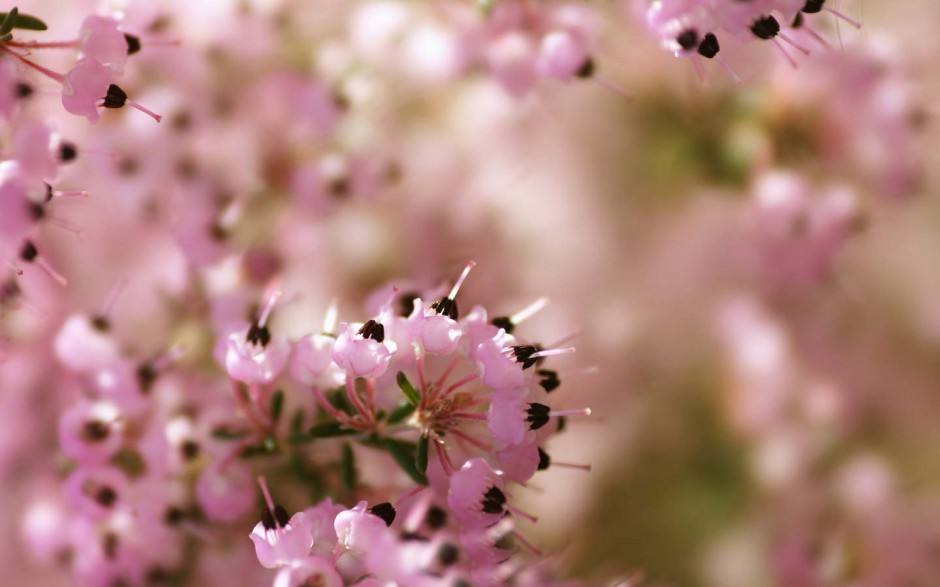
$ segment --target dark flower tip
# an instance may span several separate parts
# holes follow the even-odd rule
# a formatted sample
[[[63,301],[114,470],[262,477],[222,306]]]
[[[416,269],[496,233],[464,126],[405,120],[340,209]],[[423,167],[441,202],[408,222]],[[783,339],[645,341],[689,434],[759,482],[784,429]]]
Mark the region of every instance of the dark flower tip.
[[[530,403],[528,408],[526,421],[530,423],[530,430],[536,430],[544,426],[549,420],[550,407],[546,405],[538,403]]]
[[[260,326],[258,322],[256,321],[251,324],[248,330],[246,337],[246,342],[256,345],[260,344],[262,347],[266,347],[269,342],[270,342],[271,336],[269,329],[265,326]]]
[[[107,90],[103,105],[106,108],[110,108],[115,109],[125,107],[128,97],[125,91],[115,84],[110,84]]]
[[[491,320],[492,325],[502,329],[508,334],[512,334],[515,327],[515,325],[509,317],[503,316],[499,316],[501,317],[496,317]]]
[[[457,320],[459,316],[458,308],[456,302],[452,299],[448,297],[443,297],[442,299],[433,303],[431,307],[437,314],[444,315],[454,320]]]
[[[483,512],[491,514],[499,514],[503,512],[503,509],[506,503],[506,496],[498,487],[493,486],[484,494],[483,505]]]
[[[538,363],[540,359],[539,357],[532,357],[541,350],[538,346],[532,345],[519,345],[511,347],[514,359],[518,362],[522,364],[522,368],[526,369],[530,368]]]
[[[359,329],[358,334],[362,336],[365,339],[373,339],[380,343],[384,342],[385,334],[384,327],[382,324],[370,319]]]
[[[289,516],[284,508],[279,505],[275,505],[273,513],[270,508],[263,508],[261,514],[261,522],[265,530],[273,530],[279,527],[283,528],[289,523]]]
[[[778,35],[780,31],[780,23],[772,16],[764,16],[758,20],[751,26],[751,30],[755,36],[763,40],[768,40],[772,39]]]
[[[383,502],[375,505],[369,509],[369,512],[383,520],[387,526],[391,526],[396,516],[396,511],[393,505],[387,502]]]

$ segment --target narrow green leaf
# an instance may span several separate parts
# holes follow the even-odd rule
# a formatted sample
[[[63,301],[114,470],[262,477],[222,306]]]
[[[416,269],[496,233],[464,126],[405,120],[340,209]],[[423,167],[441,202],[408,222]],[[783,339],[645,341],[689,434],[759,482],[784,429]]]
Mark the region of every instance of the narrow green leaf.
[[[284,404],[284,394],[283,390],[278,389],[272,395],[270,403],[270,414],[275,423],[278,422],[282,413]]]
[[[0,22],[0,35],[6,35],[12,31],[18,18],[18,7],[14,7],[7,13],[1,13],[3,18],[2,22]]]
[[[387,420],[388,424],[397,424],[403,421],[413,413],[415,409],[415,406],[409,402],[403,402],[392,411]]]
[[[295,435],[302,434],[302,430],[304,417],[304,413],[302,409],[298,408],[292,417],[289,428],[290,432]]]
[[[403,372],[399,371],[397,374],[397,382],[402,391],[410,403],[415,406],[420,403],[420,395],[418,391],[411,383]]]
[[[417,446],[413,443],[395,440],[387,438],[383,440],[383,444],[390,454],[406,474],[417,483],[421,485],[427,485],[428,481],[424,473],[417,470],[415,463]]]
[[[222,427],[214,429],[211,433],[212,437],[219,440],[227,440],[231,441],[243,439],[249,435],[249,431],[239,430],[234,430]]]
[[[6,42],[12,40],[13,38],[12,34],[8,33],[1,36],[0,37],[0,42]]]
[[[48,26],[41,20],[34,16],[23,14],[19,14],[14,26],[14,28],[37,31],[44,31],[48,29]]]
[[[422,434],[417,445],[415,457],[415,467],[417,471],[423,475],[426,475],[428,460],[429,440],[427,434]]]
[[[355,487],[357,483],[357,472],[355,464],[355,459],[352,447],[349,443],[345,443],[343,446],[340,464],[340,470],[341,482],[345,491],[352,491]]]
[[[315,438],[326,438],[353,435],[358,433],[356,430],[344,428],[339,422],[332,421],[317,425],[312,427],[308,432],[309,435]]]

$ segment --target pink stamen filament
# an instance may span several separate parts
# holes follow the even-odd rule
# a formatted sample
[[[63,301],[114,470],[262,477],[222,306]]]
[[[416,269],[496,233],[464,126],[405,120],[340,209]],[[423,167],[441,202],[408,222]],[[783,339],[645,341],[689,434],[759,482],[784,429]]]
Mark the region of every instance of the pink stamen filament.
[[[774,44],[778,49],[793,69],[798,69],[798,64],[792,56],[787,52],[785,48],[780,42],[777,38],[772,39]]]
[[[70,48],[79,48],[81,44],[80,40],[71,40],[69,41],[41,42],[33,41],[27,41],[23,42],[11,41],[5,42],[9,46],[27,49],[47,49]]]
[[[325,314],[324,321],[323,332],[327,334],[333,333],[335,329],[338,316],[338,301],[334,298],[331,302]]]
[[[593,411],[589,408],[584,408],[582,409],[556,410],[552,410],[548,413],[550,417],[584,416],[590,416]]]
[[[838,18],[846,22],[857,29],[861,29],[863,24],[849,17],[843,13],[829,7],[825,7],[824,9]]]
[[[454,471],[454,467],[449,458],[441,440],[435,436],[434,443],[435,450],[446,476],[450,477]]]
[[[451,393],[459,388],[476,380],[479,378],[479,374],[475,372],[463,378],[451,385],[441,394],[441,398],[445,398]]]
[[[162,121],[162,115],[158,114],[154,112],[142,105],[134,101],[129,100],[125,103],[130,106],[140,111],[154,119],[158,123]]]
[[[802,27],[810,36],[826,48],[831,50],[832,45],[814,29],[805,24]]]
[[[232,393],[236,403],[242,412],[259,430],[263,430],[267,429],[267,423],[256,414],[252,405],[248,400],[247,396],[243,391],[240,385],[236,380],[232,379],[231,384]]]
[[[54,268],[42,257],[37,257],[32,261],[36,265],[61,286],[65,288],[68,284],[68,279]]]
[[[628,102],[632,102],[634,100],[634,96],[630,94],[615,84],[607,80],[598,74],[594,74],[591,78],[598,84],[605,89],[613,93]]]
[[[84,239],[85,233],[79,226],[60,218],[47,216],[45,220],[58,228],[71,234],[80,240]]]
[[[799,44],[783,33],[779,33],[778,35],[780,39],[781,39],[792,46],[805,55],[808,56],[812,53],[810,51]]]
[[[381,315],[389,310],[399,290],[398,286],[392,286],[390,293],[386,300],[380,308],[379,314]]]
[[[112,312],[115,305],[125,290],[128,284],[128,280],[124,277],[113,287],[106,301],[99,314],[105,317],[109,316]]]
[[[575,353],[575,347],[569,347],[562,349],[552,349],[540,351],[535,353],[531,355],[531,358],[540,358]]]
[[[355,384],[352,375],[347,374],[346,381],[346,389],[347,395],[356,410],[366,423],[372,422],[373,420],[370,414],[362,403],[355,388]]]
[[[521,310],[509,317],[510,321],[513,325],[517,325],[531,317],[546,307],[549,303],[549,299],[543,296]]]
[[[264,476],[258,476],[257,481],[270,512],[273,514],[275,506],[265,479]]]
[[[339,411],[328,401],[323,392],[319,387],[313,387],[315,397],[321,407],[334,419],[345,426],[359,430],[365,430],[366,427],[353,421],[345,414]]]
[[[720,65],[735,84],[739,86],[743,85],[743,81],[740,77],[731,67],[727,62],[727,61],[720,56],[716,56],[715,59]]]
[[[699,79],[702,84],[707,84],[707,76],[705,72],[703,64],[700,61],[698,55],[694,55],[689,59]]]
[[[61,84],[65,84],[65,76],[42,66],[5,47],[4,44],[0,44],[0,51],[4,52],[11,55],[26,65]]]
[[[455,283],[448,296],[449,299],[454,300],[462,285],[469,273],[475,265],[475,261],[470,261],[466,266],[458,279]]]
[[[592,471],[592,465],[586,464],[577,464],[561,462],[557,462],[553,460],[550,465],[552,467],[560,467],[564,468],[582,470],[588,472]]]
[[[276,303],[282,292],[279,290],[275,290],[269,295],[264,307],[258,320],[259,327],[263,327],[265,326]]]
[[[509,505],[505,503],[504,508],[511,513],[516,516],[521,517],[528,520],[533,523],[538,523],[538,518],[524,511]]]
[[[516,540],[517,540],[530,551],[537,556],[542,556],[543,552],[532,544],[527,540],[517,531],[513,530],[512,534]]]
[[[449,428],[448,432],[462,440],[484,451],[489,452],[493,448],[489,445],[478,440],[455,428]]]
[[[468,419],[483,421],[487,420],[487,416],[485,414],[477,413],[455,412],[449,415],[450,418]]]
[[[82,190],[81,191],[73,190],[67,191],[57,190],[53,190],[50,194],[54,197],[88,197],[90,194],[90,192]]]

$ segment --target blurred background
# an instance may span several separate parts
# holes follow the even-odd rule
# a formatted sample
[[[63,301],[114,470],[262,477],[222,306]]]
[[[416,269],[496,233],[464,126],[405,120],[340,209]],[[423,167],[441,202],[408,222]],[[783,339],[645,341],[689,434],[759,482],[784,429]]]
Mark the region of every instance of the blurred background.
[[[552,304],[526,324],[526,331],[548,342],[572,336],[578,352],[564,363],[575,374],[559,393],[563,405],[592,407],[595,417],[574,422],[551,445],[554,461],[593,465],[591,473],[553,466],[520,494],[528,509],[543,513],[525,532],[590,584],[640,571],[651,585],[683,587],[932,587],[940,584],[940,294],[938,76],[940,5],[932,1],[831,3],[864,26],[860,31],[826,13],[812,21],[831,47],[803,38],[813,52],[792,69],[771,44],[727,42],[722,53],[744,81],[740,88],[712,62],[704,84],[686,59],[675,59],[643,25],[643,7],[629,2],[586,2],[603,23],[593,55],[595,79],[540,82],[523,96],[512,96],[480,66],[460,57],[478,31],[466,23],[466,3],[367,1],[169,2],[104,4],[126,12],[124,29],[181,41],[179,47],[146,47],[126,68],[128,94],[167,116],[159,127],[133,112],[107,113],[97,127],[60,112],[58,128],[86,153],[57,183],[91,191],[93,198],[60,206],[84,237],[44,228],[47,254],[70,279],[68,299],[40,276],[25,275],[23,289],[50,314],[5,313],[4,336],[42,347],[67,314],[97,308],[120,278],[129,283],[113,319],[123,343],[141,354],[155,353],[166,340],[184,340],[190,348],[212,351],[167,299],[183,300],[192,278],[184,268],[186,218],[198,214],[193,194],[226,194],[245,209],[235,233],[245,252],[243,260],[208,259],[222,292],[232,263],[250,274],[276,262],[286,286],[304,294],[279,318],[285,325],[317,323],[333,297],[351,313],[377,288],[396,279],[442,284],[472,258],[479,265],[460,296],[508,314],[545,295]],[[56,452],[54,413],[69,394],[41,365],[9,358],[0,364],[0,474],[3,480],[1,583],[32,585],[71,584],[66,574],[35,563],[21,542],[21,517],[29,497],[48,490]],[[73,38],[82,17],[102,5],[33,0],[19,5],[50,24],[49,38]],[[335,129],[299,128],[315,94],[348,113]],[[304,187],[302,170],[312,165],[323,175],[339,167],[348,190]],[[55,111],[57,98],[40,96],[34,112]],[[139,226],[133,243],[109,225]],[[321,80],[325,91],[295,88],[307,78]]]

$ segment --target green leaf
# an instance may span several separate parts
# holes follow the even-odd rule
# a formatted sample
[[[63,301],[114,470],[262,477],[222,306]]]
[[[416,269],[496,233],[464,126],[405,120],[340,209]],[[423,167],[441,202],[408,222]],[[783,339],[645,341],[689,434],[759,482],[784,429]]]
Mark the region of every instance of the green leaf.
[[[387,420],[388,424],[397,424],[403,421],[413,413],[415,409],[415,406],[409,402],[403,402],[392,411]]]
[[[308,433],[311,437],[318,438],[326,438],[353,435],[359,432],[353,429],[344,428],[342,424],[338,422],[332,421],[314,426],[309,429]]]
[[[417,446],[413,443],[386,438],[381,442],[402,469],[412,480],[421,485],[427,485],[428,481],[424,473],[417,470],[416,465],[416,456]]]
[[[283,390],[278,389],[272,395],[270,403],[270,415],[275,423],[278,421],[282,413],[284,404],[284,394]]]
[[[249,435],[249,431],[239,430],[233,430],[223,427],[214,429],[211,433],[211,435],[214,439],[231,441],[243,439]]]
[[[18,18],[18,7],[14,7],[7,13],[1,13],[3,18],[2,22],[0,22],[0,35],[6,35],[12,31]]]
[[[291,433],[295,435],[302,434],[303,421],[304,417],[304,413],[302,409],[298,408],[295,412],[291,420],[289,428]]]
[[[1,36],[0,37],[0,42],[6,42],[12,40],[13,38],[12,34],[8,33]]]
[[[4,34],[8,33],[14,28],[26,30],[41,31],[47,30],[48,26],[43,21],[36,17],[29,15],[18,13],[18,9],[15,7],[8,13],[0,13],[0,18],[4,19],[0,27],[0,34]],[[9,28],[5,28],[8,26],[7,20],[10,20]]]
[[[417,406],[420,402],[421,399],[418,391],[411,383],[403,372],[399,371],[397,374],[397,383],[408,400],[411,404]]]
[[[334,408],[349,415],[355,415],[356,413],[355,409],[350,403],[347,395],[345,386],[340,386],[326,397],[327,399]]]
[[[357,483],[357,473],[354,454],[351,446],[347,441],[343,446],[340,464],[340,474],[342,486],[347,492],[353,490]]]
[[[423,475],[426,475],[428,460],[429,440],[428,435],[422,434],[417,444],[415,458],[415,467],[417,471]]]

